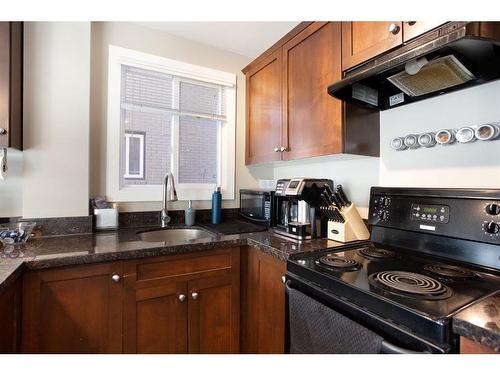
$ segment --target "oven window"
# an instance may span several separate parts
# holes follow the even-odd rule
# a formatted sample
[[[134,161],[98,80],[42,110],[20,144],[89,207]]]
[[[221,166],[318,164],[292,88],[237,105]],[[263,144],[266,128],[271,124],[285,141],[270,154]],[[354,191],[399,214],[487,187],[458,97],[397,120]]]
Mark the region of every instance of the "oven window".
[[[256,219],[260,219],[258,220],[264,219],[264,201],[265,197],[262,195],[257,195],[241,193],[241,211],[243,215]]]

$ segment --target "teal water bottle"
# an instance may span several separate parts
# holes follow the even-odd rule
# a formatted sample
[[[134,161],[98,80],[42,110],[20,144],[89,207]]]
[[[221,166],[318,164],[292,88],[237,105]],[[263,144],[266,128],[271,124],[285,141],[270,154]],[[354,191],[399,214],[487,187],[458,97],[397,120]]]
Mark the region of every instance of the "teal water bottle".
[[[212,197],[212,205],[211,220],[212,224],[220,224],[221,220],[221,199],[222,201],[221,188],[217,187],[215,191],[213,192]]]

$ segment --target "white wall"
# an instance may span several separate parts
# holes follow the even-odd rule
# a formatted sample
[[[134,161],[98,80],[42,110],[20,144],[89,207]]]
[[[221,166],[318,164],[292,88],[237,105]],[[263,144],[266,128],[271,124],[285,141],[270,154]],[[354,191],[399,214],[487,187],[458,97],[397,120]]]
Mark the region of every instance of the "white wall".
[[[92,27],[92,72],[91,95],[91,122],[90,191],[92,196],[105,196],[106,157],[106,124],[108,48],[110,44],[177,60],[237,74],[236,154],[236,193],[243,187],[249,188],[257,187],[257,182],[253,175],[254,171],[260,175],[273,174],[262,167],[248,168],[244,167],[245,131],[245,79],[240,70],[250,62],[251,58],[198,43],[179,37],[131,23],[115,22],[93,22]],[[120,210],[125,211],[159,210],[161,205],[160,196],[151,196],[151,202],[123,202],[119,204]],[[223,207],[239,207],[239,197],[237,193],[235,200],[223,200]],[[193,203],[195,208],[209,208],[211,203],[207,201],[198,201]],[[187,204],[180,201],[171,203],[170,207],[174,209],[184,209]]]
[[[22,216],[23,188],[22,170],[23,166],[23,152],[16,150],[8,149],[7,153],[8,167],[8,174],[6,180],[0,180],[0,217],[11,217]]]
[[[48,217],[88,215],[88,203],[89,115],[90,55],[90,22],[71,23],[49,22],[25,22],[24,67],[24,150],[22,154],[9,151],[9,175],[6,181],[0,182],[1,195],[0,216]]]
[[[491,142],[477,142],[470,144],[456,144],[445,147],[437,146],[432,148],[398,152],[389,148],[389,141],[394,136],[438,130],[442,128],[455,128],[467,125],[475,125],[489,122],[500,121],[500,81],[441,96],[386,111],[381,112],[381,158],[334,156],[291,162],[285,164],[275,163],[273,169],[274,178],[305,177],[321,177],[330,178],[344,186],[348,194],[360,209],[362,216],[367,217],[367,210],[370,187],[375,186],[463,187],[500,188],[500,140]]]
[[[500,140],[489,142],[477,141],[471,144],[455,144],[448,146],[436,146],[432,148],[398,152],[390,149],[389,144],[391,138],[398,135],[436,131],[442,128],[456,128],[469,125],[477,125],[489,122],[500,121],[500,81],[491,83],[404,106],[381,113],[381,139],[380,184],[390,186],[468,187],[491,188],[500,188]]]
[[[274,179],[296,177],[329,178],[333,180],[335,185],[342,184],[348,196],[359,209],[362,216],[367,217],[367,210],[369,195],[369,187],[378,184],[379,172],[379,158],[348,155],[339,155],[335,156],[321,157],[290,162],[283,165],[280,164],[274,167]]]

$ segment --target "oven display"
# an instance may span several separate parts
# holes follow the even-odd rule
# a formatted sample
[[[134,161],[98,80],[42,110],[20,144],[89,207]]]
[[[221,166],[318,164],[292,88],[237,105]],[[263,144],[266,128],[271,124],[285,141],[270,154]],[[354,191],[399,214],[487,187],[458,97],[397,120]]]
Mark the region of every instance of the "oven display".
[[[449,206],[439,205],[430,205],[426,204],[412,203],[411,206],[411,219],[419,221],[439,223],[443,223],[445,224],[449,222]]]

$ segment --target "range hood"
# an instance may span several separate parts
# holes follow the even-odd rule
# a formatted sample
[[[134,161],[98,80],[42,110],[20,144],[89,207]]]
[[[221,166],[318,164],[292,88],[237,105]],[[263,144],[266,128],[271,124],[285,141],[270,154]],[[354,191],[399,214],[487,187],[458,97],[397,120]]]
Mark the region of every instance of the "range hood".
[[[500,78],[500,22],[449,22],[443,26],[396,49],[373,59],[344,73],[344,78],[328,87],[328,93],[346,102],[361,104],[363,106],[381,110],[389,109],[453,91],[477,85]]]

